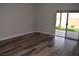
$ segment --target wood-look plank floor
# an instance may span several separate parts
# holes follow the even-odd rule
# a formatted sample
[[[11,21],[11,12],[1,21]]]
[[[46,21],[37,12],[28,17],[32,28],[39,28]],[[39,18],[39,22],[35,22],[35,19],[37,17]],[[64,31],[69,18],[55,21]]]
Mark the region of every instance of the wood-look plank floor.
[[[32,33],[27,35],[22,36],[9,39],[1,41],[0,42],[0,56],[75,56],[79,55],[79,50],[78,52],[79,46],[79,42],[77,41],[67,39],[59,37],[55,37],[55,39],[53,36],[46,34],[40,33],[34,32],[36,33]]]

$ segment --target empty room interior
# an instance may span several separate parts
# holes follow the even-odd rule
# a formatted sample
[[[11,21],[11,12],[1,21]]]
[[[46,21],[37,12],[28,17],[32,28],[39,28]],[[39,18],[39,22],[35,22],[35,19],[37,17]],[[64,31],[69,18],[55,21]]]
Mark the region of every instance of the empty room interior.
[[[77,3],[0,3],[0,56],[78,56],[79,54],[79,4]]]

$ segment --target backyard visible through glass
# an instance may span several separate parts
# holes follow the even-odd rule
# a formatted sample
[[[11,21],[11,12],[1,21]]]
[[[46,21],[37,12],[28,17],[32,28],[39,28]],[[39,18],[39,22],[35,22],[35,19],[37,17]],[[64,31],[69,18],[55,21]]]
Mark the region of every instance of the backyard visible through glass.
[[[68,29],[66,30],[70,31],[79,32],[79,13],[69,13],[68,24]],[[57,19],[56,24],[56,29],[61,30],[65,30],[66,28],[67,15],[67,13],[62,13],[61,21],[61,25],[60,22],[60,13],[57,13],[57,17],[56,21]]]

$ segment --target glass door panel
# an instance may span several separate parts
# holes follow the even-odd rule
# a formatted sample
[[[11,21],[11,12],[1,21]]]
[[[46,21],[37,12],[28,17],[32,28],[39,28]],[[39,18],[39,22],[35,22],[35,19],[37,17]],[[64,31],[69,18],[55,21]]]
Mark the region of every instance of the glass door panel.
[[[79,13],[69,13],[68,20],[67,33],[67,38],[74,39],[76,39],[77,41],[78,37],[79,27]]]
[[[56,28],[55,35],[63,37],[65,37],[66,24],[67,14],[68,13],[57,13],[56,16],[57,16],[56,19]]]

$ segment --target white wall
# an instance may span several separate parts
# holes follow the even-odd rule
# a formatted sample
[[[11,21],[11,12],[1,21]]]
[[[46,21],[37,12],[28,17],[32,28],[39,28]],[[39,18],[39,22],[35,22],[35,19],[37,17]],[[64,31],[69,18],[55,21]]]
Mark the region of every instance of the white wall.
[[[34,30],[34,24],[33,26],[34,22],[35,16],[34,12],[35,14],[35,9],[33,4],[0,4],[0,38],[8,37],[11,36],[25,33],[33,32]]]
[[[33,20],[34,24],[33,23],[34,27],[33,29],[35,33],[37,30],[36,31],[37,21],[37,16],[38,10],[39,6],[38,8],[38,3],[36,3],[34,4],[34,8],[35,14],[34,12],[35,17],[34,15],[34,22]]]
[[[77,10],[78,12],[79,8],[79,4],[57,4],[53,3],[49,4],[48,3],[42,4],[42,3],[38,5],[38,9],[36,10],[38,10],[37,14],[37,18],[36,22],[37,20],[36,24],[37,22],[36,31],[37,31],[41,32],[54,34],[55,30],[56,14],[56,10],[75,10],[76,11]]]

